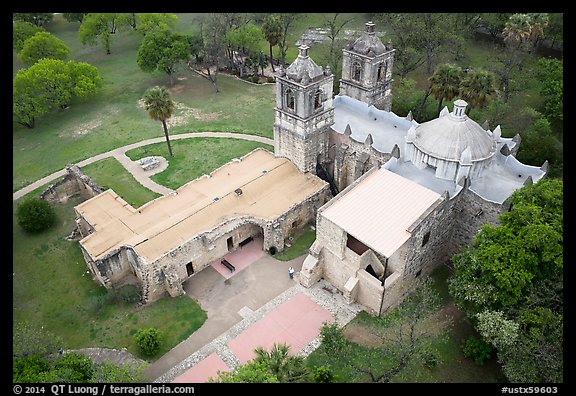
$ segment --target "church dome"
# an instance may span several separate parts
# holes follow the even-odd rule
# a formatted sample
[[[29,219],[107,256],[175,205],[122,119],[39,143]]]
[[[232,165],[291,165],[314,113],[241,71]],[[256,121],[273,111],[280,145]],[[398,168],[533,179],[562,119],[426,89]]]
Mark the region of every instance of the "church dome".
[[[348,45],[347,49],[353,52],[373,57],[381,54],[387,51],[386,46],[382,42],[375,34],[374,29],[374,25],[371,21],[366,24],[366,31],[355,42],[350,45]]]
[[[471,119],[465,114],[466,102],[458,99],[454,104],[454,109],[452,113],[442,115],[438,118],[418,125],[414,130],[415,136],[411,139],[415,147],[423,153],[435,158],[451,161],[460,161],[465,150],[469,150],[466,154],[467,161],[475,162],[489,158],[495,154],[497,147],[497,142],[477,123]]]

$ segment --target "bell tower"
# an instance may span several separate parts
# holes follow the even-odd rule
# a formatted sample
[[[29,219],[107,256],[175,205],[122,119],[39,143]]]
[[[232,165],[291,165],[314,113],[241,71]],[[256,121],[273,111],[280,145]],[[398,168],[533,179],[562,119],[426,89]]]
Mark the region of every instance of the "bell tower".
[[[386,45],[376,36],[373,22],[367,22],[365,31],[361,37],[343,49],[342,77],[340,81],[340,95],[345,95],[356,99],[382,110],[390,111],[392,103],[392,70],[395,50],[390,42]]]
[[[316,164],[325,162],[328,143],[328,132],[334,121],[334,110],[332,102],[333,90],[332,86],[334,78],[328,66],[325,71],[308,56],[308,46],[302,44],[299,48],[299,54],[297,58],[288,68],[280,70],[276,75],[276,100],[274,130],[274,151],[276,156],[289,158],[302,172],[310,172],[316,174]]]

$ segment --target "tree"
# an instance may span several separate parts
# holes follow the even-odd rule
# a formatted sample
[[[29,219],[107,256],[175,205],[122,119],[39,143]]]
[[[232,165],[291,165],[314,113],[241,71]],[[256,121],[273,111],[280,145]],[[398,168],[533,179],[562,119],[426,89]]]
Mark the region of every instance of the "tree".
[[[159,352],[161,346],[162,338],[162,332],[155,328],[147,328],[138,330],[134,336],[134,339],[142,354],[146,356],[151,357],[155,355]]]
[[[435,73],[429,78],[430,86],[430,93],[439,100],[438,113],[439,114],[442,108],[442,103],[444,99],[451,100],[458,96],[460,89],[460,85],[462,81],[463,73],[462,69],[458,66],[451,64],[442,64],[437,67]]]
[[[16,20],[13,24],[13,48],[17,53],[21,51],[24,43],[27,39],[35,35],[36,33],[45,31],[44,29],[35,25],[30,22],[25,21],[21,20]]]
[[[496,94],[494,75],[491,72],[481,69],[475,70],[468,70],[462,80],[460,92],[461,95],[468,103],[470,111],[474,108],[482,108],[486,106],[491,98]]]
[[[43,31],[37,33],[33,36],[25,40],[20,51],[17,56],[20,61],[26,65],[29,66],[35,63],[39,60],[43,58],[59,59],[64,61],[68,59],[70,55],[70,48],[61,40],[49,32]]]
[[[434,360],[430,357],[438,353],[429,345],[431,341],[441,336],[445,330],[443,325],[433,331],[423,322],[431,313],[436,312],[441,305],[441,300],[438,293],[434,288],[432,278],[426,278],[421,281],[413,283],[407,295],[400,305],[386,316],[374,318],[376,334],[382,341],[381,345],[374,347],[367,347],[354,344],[346,339],[341,328],[334,323],[324,325],[321,330],[321,344],[318,350],[320,358],[330,362],[330,366],[343,372],[352,372],[363,375],[363,381],[388,383],[402,374],[403,370],[410,366],[413,361],[423,359]]]
[[[278,44],[280,50],[281,56],[281,60],[284,67],[285,61],[286,55],[289,45],[287,41],[290,29],[293,23],[299,18],[299,14],[295,13],[279,13],[279,18],[282,30],[282,35],[279,43]]]
[[[453,256],[454,274],[449,281],[449,292],[454,298],[457,307],[464,311],[486,341],[496,348],[499,360],[508,379],[515,382],[561,382],[563,333],[563,182],[556,179],[543,179],[538,182],[515,191],[509,199],[510,210],[502,214],[499,219],[501,224],[497,226],[484,225],[474,239],[472,247]]]
[[[15,121],[30,128],[34,127],[36,118],[46,114],[55,108],[66,108],[74,97],[85,99],[95,94],[103,83],[97,68],[84,62],[76,62],[71,60],[65,63],[61,60],[43,58],[28,68],[20,69],[16,74],[13,81],[13,113]]]
[[[222,14],[216,14],[212,13],[204,16],[200,22],[200,34],[202,38],[202,47],[200,51],[200,58],[202,59],[203,67],[200,71],[200,75],[212,83],[216,93],[220,90],[217,85],[218,75],[220,67],[220,59],[224,56],[225,40],[226,33],[229,25],[226,20],[226,15]],[[211,72],[214,67],[214,73]]]
[[[84,16],[88,13],[63,13],[62,16],[69,22],[78,22],[82,23],[84,18]]]
[[[56,213],[50,204],[41,198],[31,197],[18,204],[16,212],[18,223],[25,231],[32,233],[39,233],[51,227],[56,221]]]
[[[340,70],[343,54],[339,46],[336,45],[341,31],[348,24],[353,21],[353,18],[338,19],[340,15],[339,13],[335,13],[332,19],[328,19],[325,15],[323,18],[323,26],[328,29],[327,36],[330,41],[329,63],[331,67],[332,72],[335,76],[342,75]],[[334,92],[338,92],[339,86],[335,77],[334,82]]]
[[[252,62],[256,64],[256,75],[261,61],[257,58],[259,53],[258,49],[261,41],[264,37],[262,29],[253,23],[247,23],[227,31],[226,38],[232,49],[233,56],[235,62],[239,67],[241,78],[243,75],[243,70],[246,65],[245,64],[246,55],[253,57],[258,62]],[[241,54],[244,56],[239,56]]]
[[[124,14],[127,15],[134,15],[133,20],[133,28],[144,37],[150,32],[156,30],[165,31],[174,29],[178,22],[178,18],[175,14],[165,13],[138,13],[134,14]]]
[[[260,361],[265,364],[269,372],[275,376],[280,382],[306,382],[309,378],[310,373],[302,356],[294,356],[289,354],[289,347],[286,343],[278,344],[274,343],[270,351],[266,351],[262,346],[255,349],[256,358],[254,360],[257,365]]]
[[[44,27],[48,23],[53,20],[54,14],[52,13],[13,13],[13,20],[21,20],[29,22],[39,27]]]
[[[163,87],[156,86],[148,89],[145,93],[143,98],[146,110],[152,119],[161,121],[163,126],[165,136],[170,156],[173,157],[172,149],[171,148],[166,120],[172,116],[175,110],[175,105],[171,98],[168,90]]]
[[[270,64],[273,72],[275,72],[273,61],[273,47],[279,44],[282,37],[282,28],[279,16],[275,14],[267,14],[263,21],[262,27],[265,38],[269,45]]]
[[[82,44],[95,45],[100,41],[107,54],[111,54],[112,35],[116,33],[117,26],[116,22],[119,15],[115,13],[90,13],[85,15],[82,23],[79,28],[79,37]]]
[[[177,65],[182,62],[186,62],[190,59],[189,44],[189,38],[184,35],[166,30],[155,30],[146,34],[139,48],[137,56],[137,62],[140,68],[146,72],[151,72],[158,70],[165,72],[170,77],[170,85],[173,85],[173,74]]]
[[[232,372],[225,371],[225,372],[218,371],[216,377],[210,377],[207,382],[214,383],[276,383],[280,382],[276,377],[276,376],[269,372],[268,368],[265,362],[259,361],[261,362],[248,361],[248,362],[239,366]]]

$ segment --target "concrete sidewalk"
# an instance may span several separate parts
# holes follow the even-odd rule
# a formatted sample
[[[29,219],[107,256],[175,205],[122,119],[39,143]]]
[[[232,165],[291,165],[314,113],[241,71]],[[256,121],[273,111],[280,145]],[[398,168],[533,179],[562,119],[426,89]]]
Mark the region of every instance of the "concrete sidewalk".
[[[130,160],[124,153],[134,148],[160,142],[165,142],[165,137],[159,137],[157,138],[149,139],[121,147],[89,158],[77,163],[78,167],[82,167],[105,158],[114,157],[132,174],[139,183],[153,191],[165,195],[174,191],[152,181],[149,177],[159,171],[153,170],[146,171],[142,169],[138,162]],[[225,138],[231,138],[261,142],[266,144],[273,145],[274,143],[273,139],[252,135],[237,133],[215,132],[198,132],[194,133],[187,133],[170,136],[170,141],[175,140],[202,137]],[[42,186],[62,177],[66,174],[66,170],[62,169],[35,182],[13,193],[13,200],[17,200],[26,194]]]
[[[206,345],[210,343],[243,320],[246,314],[257,310],[282,293],[297,284],[295,279],[290,279],[288,275],[288,268],[291,264],[297,270],[301,269],[304,257],[286,262],[279,261],[266,254],[259,259],[230,278],[226,279],[212,267],[208,267],[194,275],[184,283],[184,289],[188,295],[199,303],[202,309],[206,311],[208,317],[202,326],[189,337],[163,356],[149,365],[146,374],[150,380],[154,381],[169,371]]]

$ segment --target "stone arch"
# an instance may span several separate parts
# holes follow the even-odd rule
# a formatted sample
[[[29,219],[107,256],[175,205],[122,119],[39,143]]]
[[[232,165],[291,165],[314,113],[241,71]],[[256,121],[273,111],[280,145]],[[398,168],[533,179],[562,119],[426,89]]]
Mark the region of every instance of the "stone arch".
[[[360,62],[358,61],[354,61],[352,62],[351,71],[351,76],[354,81],[361,81],[362,77],[362,66]]]

